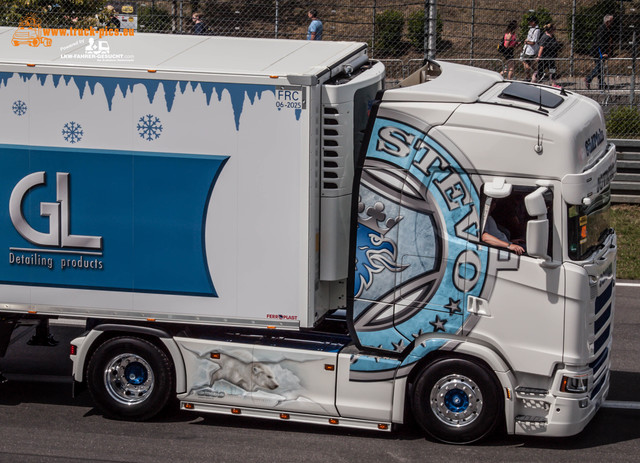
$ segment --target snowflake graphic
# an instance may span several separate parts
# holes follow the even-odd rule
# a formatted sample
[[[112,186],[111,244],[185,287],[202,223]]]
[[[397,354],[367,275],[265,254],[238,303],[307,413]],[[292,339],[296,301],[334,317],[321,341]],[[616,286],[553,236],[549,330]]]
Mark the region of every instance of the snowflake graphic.
[[[160,135],[163,129],[163,127],[159,118],[149,114],[148,115],[141,117],[137,125],[137,129],[141,138],[151,141],[159,138]]]
[[[78,142],[81,140],[84,133],[83,132],[81,125],[73,121],[70,121],[64,125],[62,130],[62,134],[65,140],[73,144]]]
[[[12,107],[13,113],[19,116],[20,116],[25,114],[27,110],[27,106],[26,103],[21,100],[18,100],[13,103]]]

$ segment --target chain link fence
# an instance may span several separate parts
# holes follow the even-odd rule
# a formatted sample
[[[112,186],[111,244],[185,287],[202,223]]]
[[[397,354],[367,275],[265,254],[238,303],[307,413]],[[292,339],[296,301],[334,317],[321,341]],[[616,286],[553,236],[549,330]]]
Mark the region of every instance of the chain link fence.
[[[324,40],[360,41],[369,43],[371,56],[384,62],[387,67],[387,85],[392,86],[421,66],[425,55],[498,71],[517,79],[531,79],[519,57],[529,29],[528,17],[533,12],[544,36],[544,25],[555,24],[555,38],[560,43],[556,58],[535,76],[545,84],[556,84],[591,97],[604,106],[606,112],[609,137],[640,138],[640,115],[637,96],[636,33],[640,34],[640,0],[544,0],[515,2],[503,0],[345,0],[337,1],[319,0],[314,2],[293,0],[236,1],[232,0],[143,0],[127,1],[85,0],[3,0],[0,4],[0,25],[17,26],[29,16],[36,16],[43,27],[95,27],[108,24],[113,27],[132,28],[139,32],[191,34],[199,30],[205,34],[247,37],[305,39],[309,22],[307,12],[314,7],[324,26]],[[501,53],[498,49],[510,21],[516,24],[513,57]],[[593,45],[606,41],[608,59],[599,60]],[[603,38],[601,31],[606,14],[613,18]],[[598,65],[595,76],[587,86],[586,79]],[[203,25],[196,26],[193,16],[200,16]],[[549,77],[554,69],[555,81]]]

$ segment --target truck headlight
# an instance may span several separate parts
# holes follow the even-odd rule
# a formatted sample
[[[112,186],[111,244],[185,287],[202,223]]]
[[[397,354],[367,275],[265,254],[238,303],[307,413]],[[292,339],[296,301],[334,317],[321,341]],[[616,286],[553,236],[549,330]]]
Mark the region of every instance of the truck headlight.
[[[588,389],[588,375],[582,375],[574,377],[568,376],[563,376],[560,387],[560,392],[571,393],[586,393]]]

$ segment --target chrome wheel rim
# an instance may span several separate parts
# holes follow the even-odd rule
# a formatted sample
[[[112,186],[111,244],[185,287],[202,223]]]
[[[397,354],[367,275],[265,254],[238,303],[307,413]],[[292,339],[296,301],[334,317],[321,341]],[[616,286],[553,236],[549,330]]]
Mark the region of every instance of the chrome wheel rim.
[[[105,369],[104,376],[104,382],[106,390],[113,399],[122,404],[129,405],[135,405],[144,402],[150,395],[154,387],[154,374],[148,362],[139,356],[131,353],[127,353],[119,355],[111,360]]]
[[[442,378],[435,383],[431,391],[430,398],[430,405],[433,412],[438,419],[447,425],[453,427],[461,427],[469,425],[479,418],[481,412],[483,407],[483,399],[481,390],[475,382],[469,378],[462,375],[453,374]]]

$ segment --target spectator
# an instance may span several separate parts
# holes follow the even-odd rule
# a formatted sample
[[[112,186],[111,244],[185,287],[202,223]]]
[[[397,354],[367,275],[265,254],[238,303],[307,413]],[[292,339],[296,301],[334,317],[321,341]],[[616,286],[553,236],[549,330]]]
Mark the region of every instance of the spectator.
[[[207,29],[206,31],[206,26],[202,19],[202,13],[197,12],[192,14],[192,21],[194,22],[193,29],[193,34],[196,35],[206,35]]]
[[[535,15],[530,14],[528,18],[529,28],[522,55],[521,57],[526,76],[526,80],[530,80],[536,71],[536,59],[538,52],[538,41],[540,36],[540,32]]]
[[[603,91],[604,87],[604,76],[603,61],[609,58],[612,48],[612,30],[611,26],[613,22],[614,16],[609,14],[604,16],[603,20],[603,24],[600,25],[596,32],[592,48],[592,56],[594,59],[595,65],[591,73],[585,79],[586,88],[589,89],[591,81],[597,76],[599,84],[598,88]]]
[[[116,13],[117,13],[115,9],[112,5],[107,5],[105,9],[106,9],[106,13],[107,17],[106,26],[107,28],[116,29],[120,29],[121,24],[119,19],[117,18]]]
[[[308,28],[307,35],[307,40],[322,40],[323,32],[323,25],[321,21],[317,17],[317,10],[312,9],[308,12],[308,16],[311,22]]]
[[[513,77],[515,65],[513,58],[515,49],[520,43],[517,39],[517,21],[513,20],[508,23],[502,40],[503,44],[503,54],[506,63],[507,79],[511,80]],[[504,76],[504,70],[502,74]]]
[[[551,23],[544,26],[544,33],[539,41],[538,64],[538,70],[534,75],[532,81],[534,82],[537,80],[542,81],[545,77],[549,77],[551,86],[560,88],[556,83],[556,59],[561,46],[555,37],[555,26]]]

